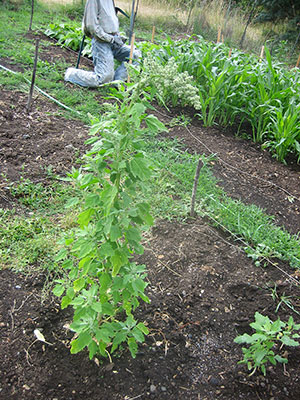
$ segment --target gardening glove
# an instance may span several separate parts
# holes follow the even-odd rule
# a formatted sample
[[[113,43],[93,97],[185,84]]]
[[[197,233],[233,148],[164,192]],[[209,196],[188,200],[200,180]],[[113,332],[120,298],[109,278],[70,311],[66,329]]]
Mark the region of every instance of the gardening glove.
[[[123,46],[123,41],[121,37],[122,36],[116,35],[114,35],[114,38],[112,43],[117,47],[119,47]]]

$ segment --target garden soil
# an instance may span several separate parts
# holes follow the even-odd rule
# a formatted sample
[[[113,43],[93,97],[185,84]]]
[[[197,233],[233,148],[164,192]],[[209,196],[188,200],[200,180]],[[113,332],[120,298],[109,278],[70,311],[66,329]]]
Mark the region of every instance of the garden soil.
[[[147,265],[149,283],[147,291],[151,304],[141,304],[137,311],[138,319],[146,322],[150,332],[144,344],[139,346],[137,357],[133,360],[126,348],[116,354],[112,361],[99,359],[90,361],[86,352],[70,355],[70,342],[74,335],[68,328],[72,318],[70,309],[60,310],[59,299],[42,296],[45,279],[44,274],[18,275],[5,268],[0,273],[0,399],[80,400],[86,398],[93,400],[174,399],[214,400],[219,399],[275,400],[300,398],[300,349],[294,348],[277,349],[290,360],[286,366],[280,365],[268,367],[266,378],[257,372],[250,377],[245,365],[236,363],[242,358],[241,347],[233,342],[236,335],[251,331],[249,325],[254,319],[255,310],[275,320],[279,317],[286,322],[290,314],[300,323],[299,315],[282,304],[276,314],[277,303],[272,300],[272,289],[276,285],[278,296],[289,296],[296,311],[300,311],[299,275],[286,264],[277,260],[263,268],[255,266],[245,254],[241,245],[223,232],[214,228],[206,221],[198,217],[192,220],[178,221],[156,221],[155,227],[145,237],[145,253],[136,260]],[[67,173],[85,150],[84,142],[88,134],[88,127],[78,121],[63,118],[59,107],[39,95],[35,95],[32,110],[28,115],[25,111],[27,97],[25,93],[1,88],[0,113],[0,207],[23,211],[16,198],[9,193],[8,184],[21,178],[30,178],[33,182],[47,184],[50,165],[52,173],[63,175]],[[294,234],[300,231],[300,168],[292,160],[286,165],[280,164],[268,154],[246,140],[234,137],[234,133],[215,128],[204,128],[193,119],[189,127],[175,126],[167,135],[181,140],[187,151],[215,156],[212,166],[219,183],[231,196],[248,204],[256,204],[274,216],[276,223]],[[47,52],[42,55],[51,62],[67,53],[57,47],[47,47]],[[157,116],[166,123],[180,112],[159,110]],[[48,343],[36,340],[34,329],[41,331]],[[0,64],[15,68],[8,60],[0,60]],[[68,54],[69,60],[74,64],[77,55]]]

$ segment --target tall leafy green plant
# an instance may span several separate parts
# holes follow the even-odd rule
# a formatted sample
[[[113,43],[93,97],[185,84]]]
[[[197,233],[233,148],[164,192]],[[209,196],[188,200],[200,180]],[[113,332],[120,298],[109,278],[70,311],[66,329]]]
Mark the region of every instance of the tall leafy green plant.
[[[150,302],[144,291],[147,285],[145,266],[137,265],[133,260],[133,255],[143,253],[142,232],[154,223],[149,211],[149,204],[138,200],[136,193],[145,187],[152,174],[151,165],[144,152],[141,137],[141,123],[144,122],[147,130],[156,131],[166,129],[152,114],[147,117],[145,101],[139,99],[139,93],[133,90],[121,90],[118,95],[119,100],[109,113],[93,124],[91,131],[91,138],[86,142],[92,146],[85,158],[86,164],[83,169],[73,171],[71,177],[82,191],[83,199],[82,210],[78,217],[79,229],[65,241],[66,247],[57,255],[57,260],[63,260],[62,266],[67,272],[66,278],[58,281],[53,292],[58,296],[62,296],[61,308],[74,307],[74,318],[70,328],[78,335],[71,343],[71,353],[76,353],[88,347],[90,359],[99,352],[104,357],[114,352],[122,343],[127,343],[132,356],[136,355],[138,342],[143,342],[148,330],[144,324],[135,320],[134,311],[141,300]],[[68,206],[72,207],[80,202],[79,198],[73,198]]]

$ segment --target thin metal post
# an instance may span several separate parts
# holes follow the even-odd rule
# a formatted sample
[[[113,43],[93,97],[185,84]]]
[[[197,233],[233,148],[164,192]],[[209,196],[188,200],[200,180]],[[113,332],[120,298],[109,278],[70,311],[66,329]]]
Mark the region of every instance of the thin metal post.
[[[31,106],[32,98],[34,87],[36,72],[37,62],[38,56],[39,38],[36,39],[35,55],[33,71],[31,84],[29,93],[27,105],[26,107],[27,113],[29,113]]]

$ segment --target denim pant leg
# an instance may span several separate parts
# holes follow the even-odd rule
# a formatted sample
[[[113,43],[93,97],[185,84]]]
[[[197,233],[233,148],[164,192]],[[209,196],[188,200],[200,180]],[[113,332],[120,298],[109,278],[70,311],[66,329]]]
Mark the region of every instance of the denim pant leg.
[[[130,46],[124,44],[123,46],[116,48],[112,47],[114,58],[121,62],[121,65],[116,69],[114,77],[114,80],[121,80],[125,81],[127,79],[128,73],[127,75],[127,70],[125,64],[125,62],[129,61],[130,55]],[[138,63],[138,59],[141,57],[141,53],[139,50],[135,49],[133,52],[133,63]]]
[[[114,56],[112,46],[110,43],[100,42],[93,38],[92,41],[92,52],[94,67],[94,71],[97,77],[99,84],[106,83],[112,81],[114,77]]]
[[[114,74],[114,58],[112,49],[110,43],[100,42],[93,38],[92,41],[92,52],[94,67],[94,71],[89,71],[73,68],[68,68],[65,75],[65,80],[78,85],[85,87],[97,87],[103,83],[109,82],[113,80]]]

